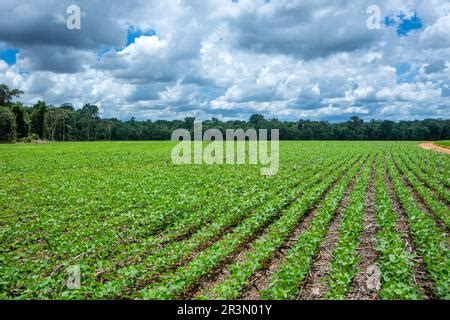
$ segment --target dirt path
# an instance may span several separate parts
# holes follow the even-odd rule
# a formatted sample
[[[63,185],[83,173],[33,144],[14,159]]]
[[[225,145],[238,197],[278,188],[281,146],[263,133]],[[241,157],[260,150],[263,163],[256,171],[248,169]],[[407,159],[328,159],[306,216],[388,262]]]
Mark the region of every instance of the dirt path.
[[[423,143],[419,144],[420,147],[426,150],[431,150],[443,153],[450,155],[450,149],[445,149],[447,148],[441,147],[436,145],[431,142],[425,142],[427,143]]]

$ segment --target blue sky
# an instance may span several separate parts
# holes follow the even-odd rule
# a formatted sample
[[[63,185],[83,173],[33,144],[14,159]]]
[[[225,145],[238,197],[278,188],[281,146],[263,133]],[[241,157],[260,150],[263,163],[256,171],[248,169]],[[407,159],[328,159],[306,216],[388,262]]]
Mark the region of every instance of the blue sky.
[[[135,28],[131,27],[127,32],[127,40],[126,44],[127,46],[135,42],[135,39],[140,37],[143,36],[152,36],[156,35],[156,32],[153,30],[146,31],[136,30]]]
[[[422,29],[423,25],[421,19],[418,17],[416,12],[413,13],[412,16],[408,17],[402,12],[393,17],[389,16],[385,17],[384,21],[387,26],[396,27],[398,36],[406,36],[413,31]]]
[[[356,115],[366,119],[421,119],[431,117],[450,118],[450,3],[445,0],[434,0],[432,5],[424,1],[377,0],[381,15],[379,29],[368,29],[367,22],[371,15],[366,12],[372,1],[326,0],[319,1],[289,0],[268,1],[262,0],[158,1],[96,2],[85,0],[77,1],[82,13],[80,30],[67,30],[66,25],[68,0],[1,1],[0,10],[9,14],[9,18],[0,20],[0,82],[27,92],[20,100],[30,105],[40,99],[56,105],[69,102],[79,107],[88,102],[98,104],[103,117],[150,119],[182,119],[188,116],[200,118],[245,119],[255,112],[285,120],[310,119],[336,121]]]
[[[18,49],[0,49],[0,59],[6,62],[7,64],[12,65],[16,63],[16,56],[19,51]]]

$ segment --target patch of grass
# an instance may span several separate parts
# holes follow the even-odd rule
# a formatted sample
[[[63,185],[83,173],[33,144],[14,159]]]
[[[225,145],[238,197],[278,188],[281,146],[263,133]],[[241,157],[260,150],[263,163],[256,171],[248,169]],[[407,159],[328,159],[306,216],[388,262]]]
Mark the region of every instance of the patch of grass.
[[[435,145],[440,146],[446,148],[450,148],[450,140],[446,140],[442,141],[439,141],[434,143]]]

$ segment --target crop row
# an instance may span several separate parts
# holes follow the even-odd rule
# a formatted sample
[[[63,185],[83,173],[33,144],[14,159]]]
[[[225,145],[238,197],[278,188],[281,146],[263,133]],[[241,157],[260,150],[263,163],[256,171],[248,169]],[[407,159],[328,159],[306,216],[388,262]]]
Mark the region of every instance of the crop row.
[[[387,160],[387,165],[389,173],[391,177],[395,192],[399,199],[407,215],[414,242],[418,251],[422,256],[424,260],[431,277],[436,284],[437,296],[444,299],[450,298],[448,269],[450,271],[450,257],[448,247],[447,237],[435,224],[433,219],[427,214],[422,212],[410,191],[401,179],[399,171],[396,169],[391,155]]]
[[[397,159],[394,159],[394,163],[401,173],[412,187],[418,194],[425,204],[445,225],[448,229],[450,226],[450,219],[449,208],[444,204],[435,198],[432,192],[425,186],[421,182],[415,175],[410,172],[405,164],[401,162]]]
[[[346,193],[347,190],[353,178],[360,168],[360,166],[356,166],[351,169],[327,195],[317,212],[308,229],[301,235],[296,243],[288,252],[285,260],[278,271],[274,274],[268,287],[261,292],[264,299],[291,299],[297,297],[299,289],[307,274],[312,260],[316,252],[321,241],[327,232],[328,226]]]
[[[413,163],[410,158],[408,158],[399,154],[398,158],[404,163],[406,169],[410,170],[419,180],[429,186],[440,198],[445,200],[448,203],[450,203],[450,193],[449,189],[445,187],[442,183],[442,181],[437,178],[437,175],[424,174],[420,167]]]
[[[417,151],[410,150],[403,150],[403,152],[399,154],[404,156],[408,158],[410,164],[414,167],[416,172],[426,181],[430,181],[434,180],[438,183],[431,186],[440,188],[440,186],[450,188],[450,178],[448,174],[450,168],[447,157],[446,155],[442,155],[436,152],[432,151],[416,150]]]
[[[360,238],[364,225],[364,218],[366,194],[368,187],[369,174],[372,167],[373,155],[368,164],[364,167],[352,192],[351,192],[347,206],[343,213],[343,215],[339,229],[339,237],[332,254],[333,259],[330,264],[328,281],[329,291],[327,294],[327,299],[344,299],[346,295],[350,290],[352,281],[358,270],[359,257],[358,252],[358,247],[360,242]]]
[[[220,241],[216,243],[201,253],[195,260],[171,273],[161,276],[161,282],[152,284],[149,288],[143,291],[144,298],[151,299],[164,299],[176,297],[192,286],[197,281],[210,272],[221,262],[235,251],[241,245],[250,239],[252,235],[267,224],[278,210],[274,212],[266,212],[253,216],[241,224],[232,232],[228,234]],[[323,179],[322,182],[316,185],[312,192],[308,190],[306,197],[302,197],[300,201],[310,201],[309,205],[313,204],[311,194],[322,194],[333,182],[336,178],[336,173]]]
[[[399,213],[394,210],[393,205],[393,201],[386,186],[386,180],[385,159],[381,162],[377,163],[376,170],[376,208],[377,212],[376,219],[379,231],[377,233],[377,244],[376,249],[379,253],[379,257],[377,262],[381,270],[382,278],[382,286],[379,294],[381,298],[390,300],[407,299],[417,299],[421,298],[421,294],[417,286],[414,281],[413,268],[413,260],[414,256],[409,252],[406,244],[398,230]]]
[[[249,250],[242,255],[240,261],[231,264],[227,269],[229,275],[222,281],[215,286],[210,288],[201,295],[200,298],[230,299],[234,299],[238,298],[242,289],[249,284],[250,277],[258,270],[263,268],[265,264],[282,245],[293,231],[298,222],[318,199],[323,191],[323,186],[318,186],[311,190],[302,197],[302,200],[289,207],[280,219],[269,227],[265,234],[255,241]]]

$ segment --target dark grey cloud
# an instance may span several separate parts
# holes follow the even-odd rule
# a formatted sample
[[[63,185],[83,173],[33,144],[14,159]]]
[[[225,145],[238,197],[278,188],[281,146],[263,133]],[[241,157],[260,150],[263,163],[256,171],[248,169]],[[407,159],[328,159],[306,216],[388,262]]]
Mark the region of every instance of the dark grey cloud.
[[[73,1],[39,0],[35,1],[6,1],[0,5],[2,12],[6,12],[6,19],[0,19],[0,40],[6,47],[21,48],[20,58],[28,60],[27,66],[33,70],[45,70],[60,73],[69,73],[78,72],[83,69],[83,64],[92,64],[91,56],[102,47],[121,47],[125,45],[127,31],[125,27],[120,25],[116,17],[112,14],[114,5],[110,6],[101,5],[100,1],[79,1],[82,13],[81,30],[69,30],[66,26],[67,15],[66,10],[69,5],[73,4]],[[91,51],[91,55],[87,54],[86,51]]]
[[[255,52],[275,53],[292,55],[300,58],[309,59],[320,57],[324,57],[337,52],[350,52],[362,48],[368,48],[381,34],[368,29],[366,25],[367,17],[366,10],[368,6],[363,3],[357,3],[353,1],[339,0],[337,1],[283,1],[270,3],[276,7],[272,12],[256,11],[243,14],[229,22],[236,47]]]
[[[7,1],[1,5],[2,12],[6,12],[6,19],[0,19],[0,40],[14,47],[27,47],[47,45],[47,46],[68,47],[78,49],[96,49],[105,46],[123,46],[125,43],[127,30],[120,26],[117,18],[112,15],[114,6],[105,5],[98,1],[78,1],[82,13],[81,30],[69,30],[66,26],[67,15],[66,10],[68,6],[75,3],[72,1],[38,0],[36,1]]]
[[[149,83],[151,84],[137,85],[135,89],[132,94],[128,97],[127,101],[129,102],[146,101],[155,101],[159,100],[159,92],[163,90],[164,86],[158,83]]]
[[[23,70],[42,71],[49,71],[57,73],[75,73],[83,71],[89,64],[93,62],[96,55],[89,51],[71,49],[66,47],[60,47],[44,45],[37,45],[30,47],[26,46],[21,51],[19,55],[20,61],[19,65],[25,69]]]

